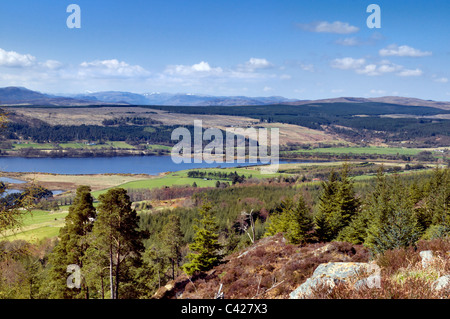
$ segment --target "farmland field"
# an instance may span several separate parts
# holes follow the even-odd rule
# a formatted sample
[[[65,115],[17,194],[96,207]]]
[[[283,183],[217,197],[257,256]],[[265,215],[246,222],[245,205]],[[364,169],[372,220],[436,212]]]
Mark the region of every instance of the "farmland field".
[[[342,154],[368,154],[391,155],[416,155],[425,149],[410,148],[392,147],[331,147],[329,148],[319,148],[303,150],[296,150],[290,152],[297,153],[319,153]]]
[[[218,181],[231,183],[231,181],[222,179],[212,179],[194,178],[188,177],[189,170],[174,172],[161,176],[129,182],[119,185],[119,187],[126,189],[132,189],[145,188],[150,189],[154,188],[186,185],[190,186],[195,182],[198,187],[215,187],[216,182]],[[258,178],[269,178],[282,175],[278,173],[272,174],[262,174],[259,169],[255,167],[256,168],[235,168],[213,169],[195,169],[195,171],[206,172],[217,172],[230,174],[235,172],[239,175],[243,175],[247,178],[251,177]],[[97,197],[106,191],[106,189],[93,192],[93,196]]]
[[[54,237],[58,235],[60,227],[64,226],[65,217],[69,211],[64,210],[52,212],[37,210],[32,212],[27,212],[23,218],[22,223],[22,227],[14,232],[10,231],[6,234],[5,239],[10,240],[15,240],[20,239],[32,242],[40,240],[44,238]]]

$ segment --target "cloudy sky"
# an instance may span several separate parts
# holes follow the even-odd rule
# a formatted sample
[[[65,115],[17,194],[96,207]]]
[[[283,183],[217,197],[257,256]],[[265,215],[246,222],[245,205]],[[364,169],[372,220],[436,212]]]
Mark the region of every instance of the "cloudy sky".
[[[119,90],[139,93],[152,92],[191,93],[215,95],[280,96],[302,99],[313,99],[346,96],[366,97],[395,95],[437,100],[450,100],[450,21],[450,0],[423,1],[391,0],[320,0],[316,1],[296,0],[201,0],[150,0],[115,1],[97,0],[16,0],[0,2],[0,87],[18,86],[49,93],[75,93],[91,91]],[[370,13],[366,12],[368,4],[377,3],[381,9],[381,28],[368,29],[366,21]],[[65,10],[72,2],[81,8],[81,28],[68,29],[66,21],[70,14]]]

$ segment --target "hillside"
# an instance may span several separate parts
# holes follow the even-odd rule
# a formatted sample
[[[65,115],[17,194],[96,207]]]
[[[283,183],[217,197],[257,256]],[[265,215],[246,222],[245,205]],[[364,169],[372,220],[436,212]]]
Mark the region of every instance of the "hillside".
[[[352,97],[345,97],[318,99],[314,100],[285,98],[281,96],[255,97],[241,96],[216,96],[186,93],[162,93],[158,92],[138,94],[138,93],[115,91],[93,92],[81,94],[66,94],[62,93],[57,95],[46,94],[34,91],[21,87],[7,87],[5,88],[0,88],[0,105],[44,105],[67,106],[79,106],[109,104],[130,105],[150,105],[173,106],[244,106],[267,105],[303,105],[319,103],[323,104],[336,103],[349,103],[356,104],[373,102],[399,105],[406,106],[419,106],[436,108],[446,110],[450,110],[450,102],[442,101],[425,100],[416,98],[393,96],[376,97],[372,98]]]
[[[357,263],[366,263],[370,261],[369,251],[361,245],[354,245],[344,242],[337,242],[300,245],[288,245],[282,235],[263,238],[251,246],[227,257],[222,264],[203,274],[195,276],[190,279],[184,274],[159,289],[153,298],[158,299],[214,299],[221,284],[225,299],[288,299],[291,292],[312,276],[315,269],[322,264],[336,262],[343,262],[353,265]],[[419,241],[417,249],[409,248],[392,250],[372,261],[381,268],[381,287],[376,289],[364,288],[356,290],[351,288],[345,281],[337,284],[331,293],[326,289],[317,288],[311,298],[328,299],[379,298],[383,299],[436,298],[449,297],[450,290],[442,290],[436,293],[434,282],[440,275],[450,273],[450,263],[448,259],[437,258],[428,268],[422,267],[420,251],[431,250],[435,256],[445,256],[450,249],[450,240],[434,240],[432,241]]]
[[[13,105],[25,105],[32,106],[36,105],[57,106],[82,106],[93,105],[106,104],[102,101],[97,101],[91,100],[79,99],[68,97],[64,97],[45,94],[27,89],[22,87],[6,87],[4,88],[0,88],[0,105],[4,106]]]
[[[281,104],[294,105],[304,105],[312,103],[360,103],[375,102],[393,104],[401,105],[406,106],[421,106],[438,108],[446,110],[450,110],[450,102],[436,101],[430,100],[426,100],[415,98],[404,97],[394,96],[386,96],[382,97],[369,98],[353,97],[343,97],[326,99],[312,100],[306,100],[283,103]]]

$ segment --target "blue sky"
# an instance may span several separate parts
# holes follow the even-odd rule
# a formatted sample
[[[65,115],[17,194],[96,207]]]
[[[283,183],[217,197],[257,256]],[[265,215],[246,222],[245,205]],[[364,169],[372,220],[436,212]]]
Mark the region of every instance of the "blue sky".
[[[316,1],[291,0],[287,1],[219,0],[150,1],[62,0],[16,0],[0,2],[0,86],[19,86],[50,93],[72,93],[113,90],[141,93],[150,92],[192,93],[213,95],[280,96],[301,99],[314,99],[347,96],[367,97],[395,95],[437,100],[450,100],[450,21],[450,2],[446,0],[428,1],[389,0],[385,1],[320,0]],[[374,3],[381,7],[381,29],[369,29],[366,24],[368,5]],[[68,29],[66,7],[73,3],[81,7],[81,29]]]

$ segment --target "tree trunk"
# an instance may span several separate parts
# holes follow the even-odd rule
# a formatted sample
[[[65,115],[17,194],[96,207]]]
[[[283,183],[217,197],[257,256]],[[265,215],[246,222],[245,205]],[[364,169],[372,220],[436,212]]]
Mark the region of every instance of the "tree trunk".
[[[104,283],[103,272],[102,270],[101,277],[101,291],[102,299],[104,299]]]
[[[172,280],[175,280],[175,261],[174,259],[170,260],[172,261]]]
[[[116,269],[115,286],[115,299],[118,299],[119,279],[119,273],[120,267],[119,258],[120,258],[118,254],[117,259]]]
[[[112,247],[112,243],[110,243],[110,257],[109,255],[110,263],[110,273],[109,275],[110,279],[110,283],[111,299],[115,299],[114,290],[113,272],[113,256]]]

